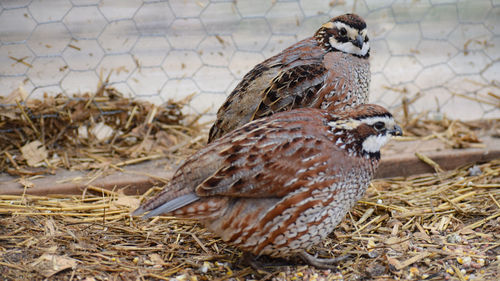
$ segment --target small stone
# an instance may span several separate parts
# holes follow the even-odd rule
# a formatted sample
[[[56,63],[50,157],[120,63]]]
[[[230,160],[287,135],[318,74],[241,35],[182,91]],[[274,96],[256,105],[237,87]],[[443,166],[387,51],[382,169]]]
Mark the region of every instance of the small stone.
[[[180,281],[184,281],[188,280],[188,276],[184,274],[178,276],[174,279]]]
[[[457,234],[455,233],[451,234],[447,237],[447,242],[450,243],[455,244],[460,243],[462,242],[462,238]]]
[[[379,256],[379,254],[375,251],[370,251],[369,250],[368,255],[370,258],[375,258]]]
[[[471,261],[471,257],[467,256],[463,257],[463,258],[461,257],[457,257],[457,261],[461,264],[465,266],[470,266],[472,259]]]
[[[477,176],[482,174],[482,172],[479,166],[478,165],[474,165],[474,166],[468,169],[469,176]]]
[[[211,268],[211,264],[208,262],[206,260],[200,268],[200,271],[203,273],[207,273],[210,268]]]

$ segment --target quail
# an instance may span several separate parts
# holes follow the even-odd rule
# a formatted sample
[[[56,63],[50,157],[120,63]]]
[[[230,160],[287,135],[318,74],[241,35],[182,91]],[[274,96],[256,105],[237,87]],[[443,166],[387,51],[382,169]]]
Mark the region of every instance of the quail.
[[[133,212],[136,216],[146,213],[145,218],[164,214],[184,218],[198,219],[207,229],[221,237],[224,241],[256,256],[265,255],[284,258],[297,255],[310,264],[320,267],[327,267],[334,259],[320,259],[309,254],[306,250],[318,243],[328,235],[363,195],[376,170],[380,157],[380,149],[389,139],[391,135],[401,135],[401,129],[387,110],[379,105],[362,104],[345,110],[331,111],[313,108],[303,108],[282,112],[250,122],[211,143],[191,156],[180,166],[164,189]]]
[[[244,76],[242,80],[230,94],[218,111],[216,121],[210,129],[208,143],[252,120],[271,115],[277,112],[298,108],[309,107],[327,109],[343,108],[367,102],[370,79],[369,50],[370,52],[369,40],[365,21],[359,16],[355,14],[345,14],[333,18],[321,26],[314,36],[302,40],[287,48],[280,53],[258,64]]]

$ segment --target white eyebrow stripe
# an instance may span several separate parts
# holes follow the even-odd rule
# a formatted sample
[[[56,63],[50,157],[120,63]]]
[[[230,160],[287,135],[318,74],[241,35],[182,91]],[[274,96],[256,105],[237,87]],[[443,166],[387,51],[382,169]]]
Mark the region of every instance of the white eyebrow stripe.
[[[387,117],[383,117],[378,116],[374,117],[369,117],[358,120],[369,125],[372,125],[378,122],[382,122],[385,124],[393,125],[394,121],[393,118]]]

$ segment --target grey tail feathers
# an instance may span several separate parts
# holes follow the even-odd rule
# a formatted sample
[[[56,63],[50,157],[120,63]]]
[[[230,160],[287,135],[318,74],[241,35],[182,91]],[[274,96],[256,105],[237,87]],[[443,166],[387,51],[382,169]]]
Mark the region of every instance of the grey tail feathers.
[[[191,203],[198,200],[200,197],[193,193],[186,194],[173,199],[151,210],[147,214],[143,216],[143,219],[147,219],[151,217],[159,215],[168,213],[174,211]],[[133,212],[131,216],[138,216],[146,212],[143,206],[141,206]]]

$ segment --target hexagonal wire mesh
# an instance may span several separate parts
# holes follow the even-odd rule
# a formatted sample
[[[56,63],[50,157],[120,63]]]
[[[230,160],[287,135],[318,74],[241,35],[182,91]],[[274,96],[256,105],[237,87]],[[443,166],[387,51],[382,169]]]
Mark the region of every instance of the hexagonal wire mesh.
[[[410,99],[420,96],[410,107],[416,112],[425,111],[462,119],[499,118],[500,36],[500,0],[459,1],[413,0],[400,1],[344,0],[305,0],[297,1],[253,0],[221,1],[193,0],[155,1],[141,0],[1,0],[0,5],[0,95],[6,96],[21,84],[33,98],[45,93],[75,93],[96,90],[100,73],[112,73],[110,82],[118,90],[136,97],[160,103],[172,98],[177,99],[195,93],[190,109],[202,113],[209,107],[207,118],[212,118],[218,107],[244,74],[257,63],[299,40],[312,35],[319,26],[331,17],[347,12],[355,12],[363,16],[368,23],[372,46],[371,64],[372,74],[371,101],[394,108],[400,104],[403,97]]]

